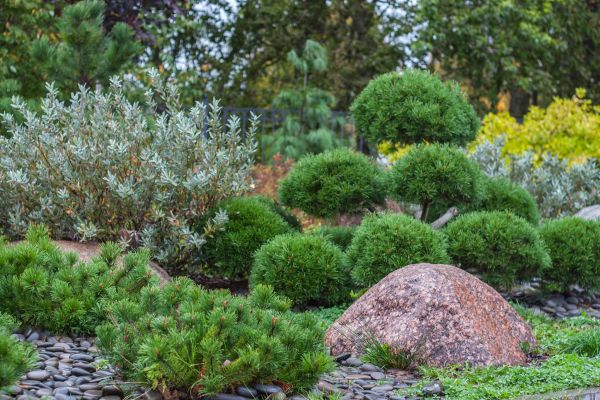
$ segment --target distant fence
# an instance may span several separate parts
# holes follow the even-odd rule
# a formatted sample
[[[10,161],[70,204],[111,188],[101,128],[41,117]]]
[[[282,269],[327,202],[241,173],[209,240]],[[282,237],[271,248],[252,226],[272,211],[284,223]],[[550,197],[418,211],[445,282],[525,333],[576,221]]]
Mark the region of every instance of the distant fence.
[[[283,124],[287,116],[297,114],[297,112],[279,109],[252,108],[250,107],[228,107],[222,107],[221,113],[223,119],[226,120],[233,115],[237,116],[240,120],[241,137],[246,137],[250,124],[250,119],[253,114],[258,116],[260,123],[260,129],[259,134],[269,134],[274,135],[279,134],[278,130]],[[366,148],[366,143],[364,139],[356,134],[355,126],[350,113],[342,111],[332,111],[327,127],[340,139],[342,143],[352,143],[351,147],[360,152],[364,152]],[[207,96],[204,100],[207,110],[209,105]],[[261,158],[261,162],[268,161]]]

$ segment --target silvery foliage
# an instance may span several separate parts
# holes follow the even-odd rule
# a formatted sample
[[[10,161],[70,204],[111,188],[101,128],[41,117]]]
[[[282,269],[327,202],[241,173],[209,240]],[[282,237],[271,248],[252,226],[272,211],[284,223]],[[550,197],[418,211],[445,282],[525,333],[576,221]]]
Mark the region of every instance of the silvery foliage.
[[[569,166],[565,160],[561,160],[551,154],[544,154],[539,163],[535,162],[534,153],[526,152],[520,155],[512,155],[507,158],[502,157],[502,152],[505,142],[504,137],[499,137],[493,142],[484,142],[475,149],[472,157],[479,165],[485,174],[492,177],[500,176],[508,178],[520,185],[530,192],[535,198],[542,216],[546,218],[554,218],[574,214],[586,206],[600,203],[600,170],[595,160],[590,160],[585,163]]]
[[[9,237],[18,238],[24,235],[29,223],[46,223],[55,237],[82,240],[120,240],[131,244],[149,247],[159,263],[177,263],[203,245],[206,232],[198,234],[192,228],[208,208],[223,198],[241,194],[249,188],[249,173],[256,149],[255,133],[258,127],[258,118],[253,118],[248,136],[241,138],[239,118],[233,116],[224,124],[221,119],[219,103],[214,100],[206,117],[204,108],[199,102],[188,111],[182,110],[175,85],[162,80],[156,71],[150,71],[151,88],[146,91],[142,104],[131,102],[126,98],[123,81],[113,78],[108,91],[92,91],[84,87],[72,94],[69,102],[59,101],[57,89],[49,83],[40,114],[30,111],[21,99],[13,99],[14,110],[23,117],[24,123],[18,123],[10,113],[1,116],[11,134],[11,138],[0,138],[0,227]],[[227,220],[226,213],[219,213],[208,225],[208,230],[221,228]]]

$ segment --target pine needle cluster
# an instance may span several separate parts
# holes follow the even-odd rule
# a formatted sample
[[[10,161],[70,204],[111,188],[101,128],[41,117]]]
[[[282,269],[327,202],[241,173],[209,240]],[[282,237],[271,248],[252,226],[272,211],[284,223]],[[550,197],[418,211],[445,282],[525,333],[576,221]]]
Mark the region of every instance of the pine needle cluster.
[[[32,369],[33,365],[37,358],[35,351],[29,344],[21,342],[11,336],[12,332],[18,327],[17,321],[9,315],[0,312],[0,390],[8,387],[15,383],[24,373]]]

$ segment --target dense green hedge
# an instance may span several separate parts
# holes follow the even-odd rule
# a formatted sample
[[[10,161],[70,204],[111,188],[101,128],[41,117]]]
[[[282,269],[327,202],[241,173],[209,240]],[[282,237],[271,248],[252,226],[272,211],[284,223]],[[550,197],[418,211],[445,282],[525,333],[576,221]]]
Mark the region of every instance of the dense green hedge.
[[[13,332],[18,326],[18,322],[11,316],[0,312],[0,390],[7,388],[14,384],[23,374],[33,369],[34,364],[37,360],[37,354],[33,347],[28,343],[21,342],[11,336]]]
[[[30,227],[27,236],[27,241],[13,246],[0,243],[0,311],[13,315],[26,326],[44,328],[57,333],[91,333],[98,324],[104,320],[105,316],[102,305],[105,301],[126,297],[135,298],[142,287],[155,284],[157,280],[148,269],[149,253],[145,251],[132,252],[122,257],[122,262],[116,263],[122,249],[115,244],[107,243],[102,246],[100,256],[88,263],[78,263],[76,254],[62,252],[50,241],[47,230],[41,226]]]
[[[212,218],[220,211],[227,211],[228,219],[223,230],[213,234],[202,248],[203,258],[206,264],[204,271],[213,276],[239,280],[247,278],[250,272],[255,251],[274,237],[278,235],[291,232],[293,228],[279,215],[273,211],[273,206],[267,203],[265,199],[253,197],[240,197],[226,200],[219,203],[208,214],[208,218]],[[198,231],[202,230],[203,226],[199,226]]]
[[[295,305],[332,305],[347,300],[350,290],[347,259],[344,253],[335,245],[328,240],[318,235],[301,234],[280,235],[257,250],[249,282],[251,288],[261,284],[272,285],[276,293],[289,297]]]
[[[356,285],[363,287],[368,287],[376,283],[391,272],[407,265],[423,262],[430,263],[448,263],[450,259],[446,252],[446,241],[443,234],[434,230],[429,226],[411,217],[399,214],[371,214],[366,217],[356,232],[350,246],[347,251],[352,268],[352,277]]]
[[[552,267],[545,270],[544,276],[545,280],[557,284],[566,290],[573,283],[585,288],[600,289],[600,222],[586,220],[576,217],[567,217],[562,219],[546,221],[539,229],[541,236],[548,248],[552,261]]]
[[[97,328],[98,345],[111,364],[119,369],[125,381],[140,382],[154,388],[166,389],[199,395],[224,391],[236,385],[250,385],[257,382],[264,383],[280,382],[285,384],[290,392],[307,391],[317,382],[321,374],[333,368],[333,364],[323,345],[323,329],[317,318],[309,313],[291,313],[289,300],[276,296],[270,287],[258,285],[247,297],[233,296],[225,291],[206,291],[185,278],[178,278],[161,289],[155,287],[142,289],[141,302],[125,298],[113,302],[109,307],[110,321]]]
[[[313,216],[328,218],[344,213],[352,213],[361,212],[383,202],[386,192],[383,173],[369,158],[362,154],[354,152],[348,149],[340,149],[315,155],[309,155],[304,157],[296,163],[286,178],[280,182],[279,195],[282,203],[293,208],[298,208]]]
[[[477,115],[462,93],[458,85],[452,82],[444,83],[437,76],[425,71],[407,70],[401,73],[393,72],[382,75],[371,81],[357,97],[351,107],[352,114],[359,132],[374,142],[388,141],[400,144],[411,144],[423,142],[439,142],[463,145],[473,140],[478,130],[479,122]]]
[[[546,269],[550,267],[550,257],[547,250],[536,229],[524,219],[506,211],[481,211],[462,215],[450,223],[444,230],[448,239],[448,253],[456,265],[466,269],[475,269],[481,274],[482,279],[493,286],[504,288],[509,288],[521,279],[529,279],[543,274]]]

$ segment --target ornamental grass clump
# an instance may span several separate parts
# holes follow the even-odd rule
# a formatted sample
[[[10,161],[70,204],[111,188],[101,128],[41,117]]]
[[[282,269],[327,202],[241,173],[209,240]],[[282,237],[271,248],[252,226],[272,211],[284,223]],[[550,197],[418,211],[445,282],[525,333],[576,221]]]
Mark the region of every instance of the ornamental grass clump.
[[[321,236],[298,233],[278,236],[263,246],[256,252],[249,283],[251,288],[261,284],[270,285],[274,288],[275,292],[291,299],[294,305],[298,306],[317,305],[334,305],[349,300],[350,286],[348,273],[349,269],[345,254],[335,245]]]
[[[129,299],[117,299],[108,307],[109,321],[97,329],[98,345],[113,366],[119,369],[125,381],[140,382],[165,393],[197,396],[232,390],[236,386],[257,383],[277,383],[287,392],[300,392],[308,390],[318,381],[320,375],[332,369],[333,364],[323,345],[323,329],[317,318],[310,313],[291,313],[289,300],[275,295],[270,287],[260,285],[254,288],[247,297],[232,296],[228,291],[206,291],[186,278],[178,278],[161,289],[157,287],[143,288],[139,302]]]
[[[376,205],[383,203],[386,193],[383,172],[364,155],[347,149],[339,149],[315,155],[309,155],[304,157],[293,166],[289,174],[280,182],[279,196],[282,203],[293,208],[298,208],[311,215],[322,218],[331,218],[340,214],[349,213],[359,213],[372,208]]]
[[[576,284],[584,288],[596,290],[600,289],[600,223],[596,221],[590,221],[577,217],[566,217],[558,220],[550,220],[544,223],[539,229],[540,234],[547,246],[552,260],[552,267],[545,270],[543,277],[546,281],[557,285],[564,290],[568,289],[569,285]]]
[[[357,229],[347,252],[352,268],[351,273],[354,283],[360,287],[369,287],[378,282],[388,274],[398,269],[411,264],[422,263],[447,264],[450,260],[446,252],[446,240],[443,234],[434,230],[426,224],[406,215],[387,214],[371,214],[364,218],[362,223]]]
[[[32,226],[27,233],[27,241],[14,245],[0,243],[0,312],[11,314],[26,326],[46,329],[56,333],[69,333],[88,334],[93,332],[96,326],[105,319],[103,305],[106,300],[129,297],[136,299],[141,288],[157,284],[157,278],[153,276],[148,266],[149,254],[145,251],[131,252],[117,261],[122,249],[117,245],[109,243],[102,246],[100,255],[88,263],[78,262],[76,254],[62,252],[50,240],[46,229],[41,226]]]
[[[248,189],[248,177],[256,147],[254,139],[257,123],[255,118],[244,141],[240,132],[240,123],[238,117],[232,117],[223,125],[218,102],[214,101],[207,117],[203,105],[198,103],[188,111],[183,109],[174,83],[164,82],[154,70],[150,75],[151,85],[141,103],[128,101],[123,81],[112,78],[110,87],[105,91],[82,87],[65,103],[53,85],[49,85],[39,113],[31,112],[23,101],[16,99],[13,106],[20,119],[6,113],[1,116],[12,138],[0,138],[0,196],[3,205],[0,209],[0,227],[10,238],[21,238],[25,233],[29,223],[44,223],[50,228],[54,237],[73,240],[122,241],[150,248],[155,259],[172,270],[184,263],[204,242],[203,236],[193,232],[192,227],[210,207],[222,199],[241,194]],[[226,215],[219,215],[213,223],[218,227],[225,219]]]
[[[447,204],[451,206],[478,202],[481,198],[483,193],[482,174],[477,164],[470,160],[462,150],[451,146],[436,144],[420,144],[411,148],[408,153],[396,162],[389,173],[390,179],[390,193],[400,201],[419,204],[421,208],[421,220],[426,220],[431,205],[436,203]]]
[[[372,80],[357,97],[351,107],[352,114],[359,132],[377,144],[386,141],[396,144],[404,145],[425,142],[451,143],[458,145],[465,145],[474,139],[478,131],[479,121],[474,109],[468,102],[458,85],[453,82],[444,82],[438,77],[426,71],[414,70],[407,70],[400,73],[393,72],[382,75]]]
[[[254,253],[265,243],[278,235],[292,232],[293,228],[278,214],[273,209],[273,205],[267,203],[268,200],[255,197],[241,197],[225,200],[219,203],[208,214],[209,221],[220,212],[226,212],[228,217],[223,229],[210,235],[202,249],[202,256],[205,261],[206,265],[203,271],[213,276],[239,280],[247,278],[250,272]],[[203,232],[205,225],[198,228],[199,232]]]
[[[17,321],[11,316],[0,312],[0,390],[6,389],[17,382],[20,377],[27,372],[32,370],[38,357],[36,352],[32,346],[28,343],[19,341],[11,336],[14,331],[19,325]]]
[[[493,286],[505,289],[509,289],[519,281],[541,276],[551,266],[551,261],[548,251],[536,229],[524,219],[506,211],[482,211],[462,215],[448,225],[444,230],[448,239],[448,253],[456,265],[467,270],[472,269],[478,272],[484,281]]]

